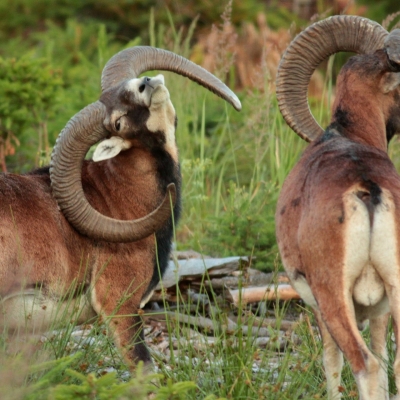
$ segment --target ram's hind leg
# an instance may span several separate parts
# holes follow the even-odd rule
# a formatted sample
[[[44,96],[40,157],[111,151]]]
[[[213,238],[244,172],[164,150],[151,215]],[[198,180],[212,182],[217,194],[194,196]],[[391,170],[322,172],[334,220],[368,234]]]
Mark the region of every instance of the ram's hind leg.
[[[340,390],[339,389],[341,382],[341,373],[343,366],[343,354],[330,334],[325,324],[322,319],[319,311],[314,308],[314,314],[316,318],[322,339],[323,345],[323,360],[327,383],[327,389],[328,399],[336,400],[341,398]]]
[[[328,347],[332,353],[337,353],[333,345],[329,344],[333,340],[338,346],[349,363],[356,379],[361,400],[382,400],[378,379],[380,366],[378,359],[373,355],[364,341],[358,329],[353,300],[353,292],[356,281],[361,275],[364,268],[370,264],[370,241],[371,229],[369,213],[363,201],[356,195],[358,188],[354,187],[343,195],[343,210],[344,220],[335,218],[315,219],[312,224],[305,224],[300,231],[302,261],[305,267],[304,273],[316,301],[321,318],[325,325],[321,324],[323,336],[328,340]],[[324,212],[330,214],[321,206]]]
[[[381,367],[379,361],[368,348],[359,331],[356,322],[352,305],[352,300],[349,295],[347,299],[335,296],[332,302],[332,293],[325,296],[320,296],[317,300],[320,307],[321,317],[325,323],[326,327],[333,339],[341,350],[351,366],[352,371],[356,379],[359,392],[359,398],[363,400],[381,400],[385,399],[386,392],[381,389],[379,380]]]
[[[400,329],[399,331],[400,323],[400,293],[396,292],[396,293],[392,292],[388,287],[387,289],[390,305],[390,311],[392,316],[396,345],[396,350],[395,359],[393,367],[395,378],[396,386],[398,394],[395,398],[400,400],[400,339]]]
[[[376,206],[374,214],[374,222],[372,231],[371,250],[371,259],[384,284],[386,294],[389,304],[389,308],[393,321],[395,329],[396,347],[397,347],[394,365],[394,371],[396,382],[397,391],[400,392],[400,333],[398,328],[400,325],[400,257],[399,253],[400,239],[400,210],[396,209],[392,195],[387,190],[382,189],[381,203]]]
[[[400,358],[398,353],[400,352],[399,348],[400,346],[398,341],[399,337],[399,327],[394,319],[392,322],[393,323],[393,327],[396,343],[396,357],[393,369],[394,369],[395,380],[396,382],[396,386],[398,394],[392,398],[390,399],[393,400],[400,400],[399,380],[400,374],[400,368],[398,363],[396,363]]]
[[[386,338],[388,322],[389,318],[389,314],[385,314],[375,318],[371,318],[370,321],[371,348],[373,353],[379,358],[380,364],[379,374],[378,378],[378,382],[379,389],[382,394],[382,399],[389,399],[388,386],[388,379],[387,366],[388,358],[387,353]]]

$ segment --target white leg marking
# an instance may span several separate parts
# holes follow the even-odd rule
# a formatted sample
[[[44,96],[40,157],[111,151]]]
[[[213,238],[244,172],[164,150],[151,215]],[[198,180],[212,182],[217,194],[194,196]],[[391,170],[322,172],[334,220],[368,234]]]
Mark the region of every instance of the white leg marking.
[[[371,345],[372,352],[378,356],[380,365],[380,368],[378,372],[378,396],[383,400],[389,400],[388,386],[388,382],[387,365],[388,359],[386,343],[386,336],[389,314],[384,314],[379,317],[370,319]]]
[[[95,315],[95,314],[86,295],[81,295],[74,298],[63,301],[54,297],[46,296],[39,290],[31,289],[33,290],[24,290],[8,296],[0,302],[0,310],[2,314],[0,323],[0,327],[24,333],[39,333],[51,329],[55,329],[63,325],[67,322],[78,324],[86,322]]]

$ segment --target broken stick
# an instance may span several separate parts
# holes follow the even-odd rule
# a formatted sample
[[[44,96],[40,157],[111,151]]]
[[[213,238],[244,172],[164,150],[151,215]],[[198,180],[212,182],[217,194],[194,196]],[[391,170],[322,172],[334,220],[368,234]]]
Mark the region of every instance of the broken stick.
[[[287,284],[281,284],[283,285],[256,287],[246,287],[246,288],[231,290],[227,288],[228,292],[226,295],[227,300],[231,301],[236,307],[250,303],[254,303],[269,300],[283,300],[285,301],[295,299],[300,299],[299,294],[295,291],[291,285]]]

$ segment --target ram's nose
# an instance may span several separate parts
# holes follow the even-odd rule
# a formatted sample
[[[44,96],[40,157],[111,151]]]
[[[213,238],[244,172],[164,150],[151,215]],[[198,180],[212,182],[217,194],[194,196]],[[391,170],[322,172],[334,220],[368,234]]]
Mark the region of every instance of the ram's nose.
[[[149,87],[153,89],[162,84],[163,86],[165,81],[164,78],[165,77],[161,74],[158,75],[152,78],[148,77],[147,76],[143,77],[141,85],[139,87],[139,91],[142,92],[147,88],[145,87]]]

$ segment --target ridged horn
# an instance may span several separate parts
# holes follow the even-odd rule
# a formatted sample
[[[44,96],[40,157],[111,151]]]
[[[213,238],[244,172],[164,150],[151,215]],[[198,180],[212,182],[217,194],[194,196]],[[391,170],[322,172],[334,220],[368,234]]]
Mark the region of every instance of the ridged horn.
[[[125,80],[136,78],[143,72],[154,70],[160,70],[171,71],[188,78],[204,87],[225,100],[233,106],[236,110],[241,111],[241,102],[237,97],[226,85],[213,75],[203,68],[183,57],[169,51],[164,50],[147,46],[138,46],[123,50],[112,57],[107,63],[103,71],[101,80],[102,90],[104,91],[120,83]]]
[[[287,124],[302,138],[307,141],[312,141],[324,131],[311,114],[307,98],[308,86],[312,75],[319,64],[333,54],[344,51],[362,54],[371,53],[384,47],[384,43],[388,33],[381,25],[368,19],[357,16],[340,15],[331,17],[313,24],[295,37],[286,50],[279,65],[276,82],[276,93],[280,110]]]
[[[110,133],[102,126],[106,115],[105,105],[98,101],[86,107],[74,116],[67,124],[59,136],[53,150],[50,167],[50,175],[53,194],[57,200],[59,206],[70,223],[80,232],[94,239],[112,242],[129,242],[139,240],[150,235],[162,227],[171,215],[171,205],[175,204],[176,193],[174,184],[170,184],[167,189],[167,193],[159,207],[145,217],[131,221],[117,220],[103,215],[94,209],[87,200],[83,191],[81,179],[81,171],[84,158],[91,145],[107,137]]]

